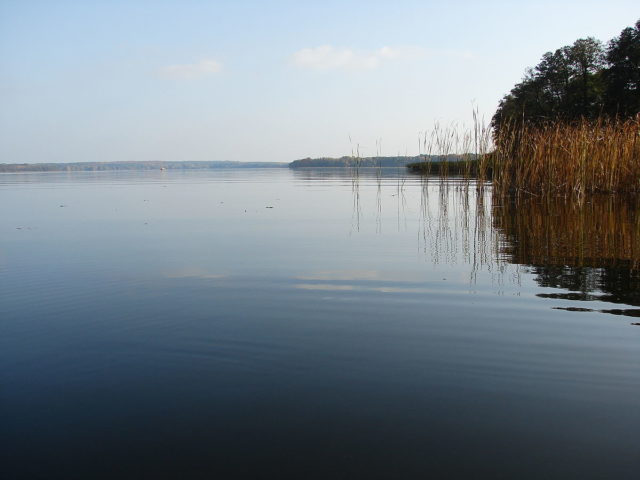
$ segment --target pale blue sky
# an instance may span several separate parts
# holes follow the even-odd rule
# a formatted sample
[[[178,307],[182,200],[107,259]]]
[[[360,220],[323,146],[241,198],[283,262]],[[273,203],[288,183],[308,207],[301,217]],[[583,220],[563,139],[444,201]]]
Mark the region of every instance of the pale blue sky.
[[[382,139],[382,154],[416,154],[418,132],[431,128],[435,121],[469,123],[474,105],[489,119],[501,98],[544,53],[590,35],[606,41],[640,18],[637,1],[586,2],[494,2],[368,1],[364,2],[304,1],[60,1],[0,0],[0,163],[29,162],[183,160],[289,161],[308,156],[339,156],[350,153],[349,135],[365,155],[374,154],[376,138]]]

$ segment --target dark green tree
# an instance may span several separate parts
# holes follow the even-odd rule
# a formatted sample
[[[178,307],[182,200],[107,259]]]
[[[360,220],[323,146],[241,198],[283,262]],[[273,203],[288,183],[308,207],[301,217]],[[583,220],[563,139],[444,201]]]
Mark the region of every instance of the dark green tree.
[[[594,119],[604,115],[626,118],[640,113],[640,19],[634,26],[624,29],[619,36],[610,41],[605,52],[600,41],[590,37],[578,40],[571,45],[544,54],[539,64],[528,69],[523,80],[501,99],[496,113],[492,119],[495,134],[506,124],[522,123],[539,124],[551,121],[562,121],[571,122],[583,119]]]
[[[592,38],[578,39],[574,44],[544,54],[539,64],[532,69],[528,69],[524,79],[512,89],[510,93],[503,98],[492,121],[494,128],[498,129],[506,122],[510,123],[524,121],[531,123],[540,123],[558,119],[569,121],[585,118],[592,118],[600,115],[603,107],[604,84],[601,71],[605,63],[605,54],[600,42]]]
[[[606,59],[610,67],[604,71],[604,78],[606,86],[605,99],[606,111],[613,116],[627,117],[640,113],[640,20],[638,20],[634,27],[629,27],[623,30],[619,36],[609,42]]]
[[[567,58],[569,66],[570,79],[564,104],[564,109],[570,119],[587,118],[592,118],[601,114],[603,105],[603,97],[604,87],[601,72],[605,64],[605,53],[600,41],[590,37],[585,39],[578,39],[567,51]]]

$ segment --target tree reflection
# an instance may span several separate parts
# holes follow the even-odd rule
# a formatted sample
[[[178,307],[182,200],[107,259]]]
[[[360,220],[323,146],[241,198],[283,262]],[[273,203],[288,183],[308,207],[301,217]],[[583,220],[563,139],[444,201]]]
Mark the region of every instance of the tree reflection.
[[[588,301],[594,300],[636,306],[640,306],[640,216],[638,212],[639,203],[637,198],[606,196],[594,196],[582,201],[574,201],[564,198],[539,199],[533,198],[503,200],[497,197],[493,199],[493,224],[504,240],[499,244],[498,255],[509,262],[529,266],[539,286],[566,289],[571,293],[538,294],[541,297]],[[639,316],[640,310],[636,309],[601,310],[609,313]],[[574,310],[590,310],[579,308],[570,308]]]

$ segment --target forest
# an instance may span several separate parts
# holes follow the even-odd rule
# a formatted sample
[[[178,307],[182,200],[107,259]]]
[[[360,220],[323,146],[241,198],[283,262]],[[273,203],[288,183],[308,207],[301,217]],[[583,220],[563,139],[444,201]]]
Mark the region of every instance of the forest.
[[[616,37],[610,40],[606,45],[592,37],[578,39],[572,44],[544,54],[536,66],[528,69],[524,78],[500,102],[491,122],[496,136],[504,125],[515,123],[542,124],[559,121],[569,123],[582,120],[593,120],[602,117],[620,119],[633,117],[640,112],[640,19],[631,27],[626,28]]]

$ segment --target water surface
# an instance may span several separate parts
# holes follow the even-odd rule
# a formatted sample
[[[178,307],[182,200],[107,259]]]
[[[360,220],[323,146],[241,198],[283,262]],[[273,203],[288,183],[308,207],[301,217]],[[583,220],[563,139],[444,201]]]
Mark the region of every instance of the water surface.
[[[640,258],[637,204],[608,198],[580,202],[496,201],[489,189],[479,194],[455,181],[442,184],[405,176],[403,171],[295,170],[261,170],[0,174],[0,396],[3,469],[10,478],[635,478],[640,468],[640,326],[633,325],[640,308],[638,262]]]

